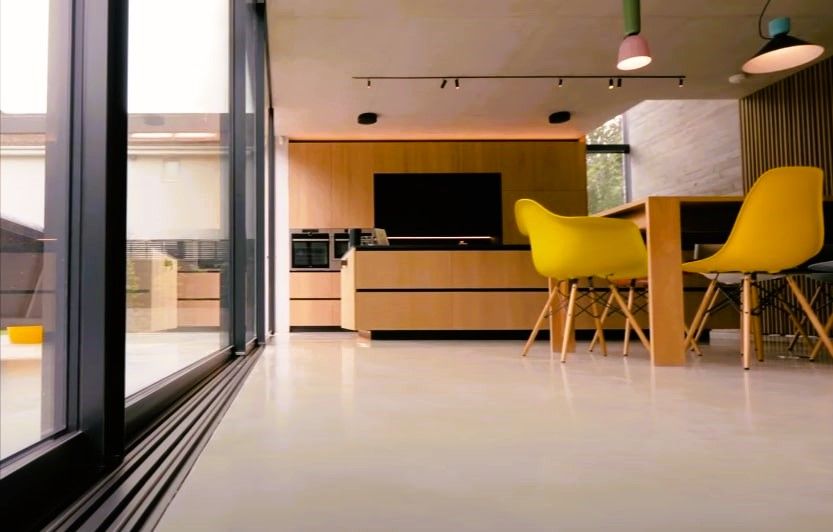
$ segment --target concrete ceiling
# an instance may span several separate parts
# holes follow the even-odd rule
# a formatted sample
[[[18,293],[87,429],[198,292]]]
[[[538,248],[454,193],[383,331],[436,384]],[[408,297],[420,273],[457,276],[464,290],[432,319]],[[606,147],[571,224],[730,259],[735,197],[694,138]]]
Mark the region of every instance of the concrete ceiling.
[[[642,0],[642,32],[652,47],[653,63],[635,74],[686,74],[685,88],[678,88],[676,80],[625,80],[622,89],[607,90],[607,80],[567,80],[561,90],[548,80],[463,80],[461,90],[454,90],[452,82],[442,91],[437,81],[376,81],[370,89],[352,76],[559,75],[616,75],[615,60],[623,29],[620,0],[271,0],[267,2],[272,83],[278,134],[294,139],[575,138],[645,99],[736,99],[780,79],[790,73],[754,77],[737,86],[726,81],[763,43],[756,31],[757,18],[765,0]],[[791,16],[793,35],[826,46],[825,58],[833,53],[833,0],[772,0],[763,23],[777,16]],[[574,119],[563,125],[549,125],[547,115],[556,110],[571,110]],[[356,115],[367,110],[380,114],[378,123],[369,127],[356,124]]]

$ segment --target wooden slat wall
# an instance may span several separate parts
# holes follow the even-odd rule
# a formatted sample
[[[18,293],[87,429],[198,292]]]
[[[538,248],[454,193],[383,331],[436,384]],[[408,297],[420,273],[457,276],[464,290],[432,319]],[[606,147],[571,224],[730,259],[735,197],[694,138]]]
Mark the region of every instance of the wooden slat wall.
[[[788,165],[808,165],[821,167],[825,173],[825,195],[833,195],[833,57],[828,59],[752,94],[740,100],[741,142],[744,187],[747,191],[759,176],[768,169]]]
[[[741,142],[744,190],[748,191],[760,174],[771,168],[788,165],[806,165],[821,167],[825,172],[824,195],[833,195],[833,58],[829,58],[787,78],[754,93],[740,100]],[[764,315],[764,326],[767,333],[792,334],[792,329],[786,317],[780,312],[771,312]],[[808,296],[814,291],[816,284],[808,279],[801,278],[800,283]]]

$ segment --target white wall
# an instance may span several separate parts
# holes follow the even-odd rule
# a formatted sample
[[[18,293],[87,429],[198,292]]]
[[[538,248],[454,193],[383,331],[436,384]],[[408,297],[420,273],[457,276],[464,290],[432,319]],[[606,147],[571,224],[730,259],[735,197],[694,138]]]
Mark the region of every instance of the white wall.
[[[228,179],[224,161],[220,155],[181,156],[169,155],[130,155],[128,163],[128,192],[127,235],[129,240],[174,239],[214,239],[227,238],[226,198],[228,197]]]
[[[649,100],[636,105],[625,113],[627,141],[631,145],[630,166],[631,193],[634,200],[651,195],[705,195],[742,194],[739,105],[737,100]]]
[[[214,239],[227,238],[227,213],[228,181],[224,158],[218,154],[176,155],[173,150],[167,154],[131,154],[128,161],[128,189],[127,238],[133,240],[168,239]],[[43,151],[35,149],[23,150],[4,149],[0,161],[0,216],[41,231],[44,225],[45,169]]]
[[[45,180],[45,161],[43,149],[29,149],[3,148],[0,154],[0,216],[4,218],[37,230],[43,230],[44,226]]]
[[[277,139],[275,147],[276,185],[271,198],[275,202],[276,232],[275,268],[276,290],[275,300],[276,324],[276,333],[285,333],[289,331],[289,274],[290,268],[289,209],[289,172],[288,141]]]

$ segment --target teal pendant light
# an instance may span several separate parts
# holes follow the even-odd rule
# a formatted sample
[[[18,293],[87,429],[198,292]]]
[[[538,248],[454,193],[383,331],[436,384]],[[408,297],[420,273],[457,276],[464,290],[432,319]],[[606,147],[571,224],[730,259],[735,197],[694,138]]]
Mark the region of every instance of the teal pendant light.
[[[743,64],[742,68],[743,72],[751,74],[762,74],[776,72],[791,69],[809,63],[823,54],[825,50],[822,46],[810,43],[789,35],[790,27],[790,20],[787,16],[770,20],[768,27],[770,36],[767,43],[750,59]],[[771,0],[767,0],[761,13],[758,23],[759,33],[762,38],[766,38],[760,31],[760,25],[765,11]]]

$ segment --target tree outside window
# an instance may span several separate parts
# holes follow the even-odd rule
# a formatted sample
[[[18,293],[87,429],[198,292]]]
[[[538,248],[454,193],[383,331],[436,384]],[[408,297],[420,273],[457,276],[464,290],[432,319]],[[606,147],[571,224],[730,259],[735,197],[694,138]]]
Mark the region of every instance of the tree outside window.
[[[588,212],[593,214],[626,202],[625,154],[623,149],[621,152],[594,152],[588,151],[586,159],[587,170]],[[622,116],[620,115],[609,120],[587,135],[587,145],[623,145],[624,141],[623,137]]]

